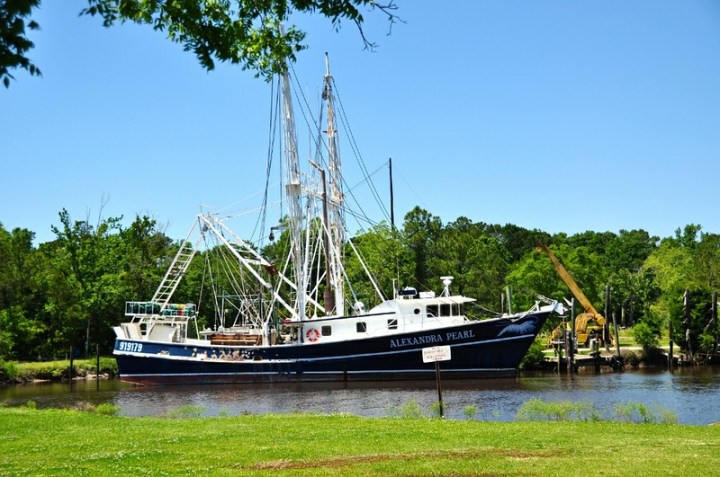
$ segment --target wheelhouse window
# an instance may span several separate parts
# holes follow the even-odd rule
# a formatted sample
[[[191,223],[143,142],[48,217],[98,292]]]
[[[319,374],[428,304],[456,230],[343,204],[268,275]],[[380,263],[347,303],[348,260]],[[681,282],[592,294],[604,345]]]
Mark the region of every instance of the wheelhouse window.
[[[324,336],[331,336],[332,334],[332,327],[328,325],[326,325],[321,327],[321,335]]]
[[[387,321],[388,325],[388,329],[393,330],[397,329],[398,328],[397,319],[390,319]]]
[[[366,322],[357,322],[356,325],[356,331],[359,333],[365,333],[367,330],[367,326]]]
[[[443,304],[439,305],[427,305],[426,310],[426,315],[431,318],[443,316],[461,316],[463,313],[463,308],[461,304]]]

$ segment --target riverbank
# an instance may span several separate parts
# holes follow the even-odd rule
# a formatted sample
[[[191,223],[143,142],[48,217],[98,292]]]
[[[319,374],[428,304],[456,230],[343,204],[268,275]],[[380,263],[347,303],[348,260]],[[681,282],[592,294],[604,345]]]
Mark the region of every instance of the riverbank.
[[[204,418],[131,418],[76,411],[0,408],[0,475],[274,475],[584,475],[634,475],[694,476],[715,475],[720,465],[720,426],[643,425],[602,422],[521,422],[505,423],[432,419],[364,418],[342,415],[277,415]]]
[[[10,361],[0,362],[0,384],[15,384],[46,381],[57,382],[71,379],[96,379],[99,371],[101,380],[118,377],[117,364],[113,356],[100,358],[100,364],[98,369],[97,359],[74,359],[72,365],[72,371],[69,360],[61,360],[41,362],[32,362],[18,363]]]

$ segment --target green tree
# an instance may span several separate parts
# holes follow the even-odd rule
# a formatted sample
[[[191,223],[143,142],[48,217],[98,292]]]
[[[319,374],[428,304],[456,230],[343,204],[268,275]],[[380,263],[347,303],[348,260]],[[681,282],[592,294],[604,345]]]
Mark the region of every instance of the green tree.
[[[44,294],[37,288],[37,277],[41,262],[33,245],[34,234],[28,230],[17,228],[8,233],[0,223],[0,358],[27,359],[32,356],[37,341],[41,339],[46,326],[37,316],[44,303]]]
[[[7,308],[13,305],[21,305],[26,308],[32,305],[28,302],[32,297],[32,278],[35,272],[34,258],[35,250],[33,246],[34,233],[26,229],[17,228],[9,232],[0,224],[0,309]]]
[[[555,271],[549,258],[542,252],[533,251],[512,266],[506,280],[514,292],[515,308],[527,308],[533,304],[538,294],[560,301],[564,298],[571,299],[573,295]],[[602,310],[600,298],[603,294],[604,287],[602,281],[603,269],[598,255],[590,252],[584,245],[576,249],[564,244],[557,247],[553,246],[552,250],[571,275],[591,303],[598,311]],[[576,313],[582,312],[582,307],[578,304]],[[554,322],[549,325],[554,327]]]
[[[657,296],[657,289],[652,282],[652,275],[643,269],[644,262],[657,247],[658,237],[651,237],[645,230],[621,230],[619,234],[610,240],[606,246],[602,258],[604,266],[608,275],[607,282],[610,286],[610,313],[607,319],[611,320],[613,316],[624,326],[631,325],[637,321],[643,320],[651,303]]]
[[[567,295],[567,288],[559,282],[549,258],[540,252],[533,251],[527,254],[518,261],[512,264],[505,283],[513,289],[514,306],[521,308],[527,308],[534,302],[537,294],[560,300]]]
[[[57,349],[67,349],[69,345],[77,346],[84,344],[84,350],[88,352],[91,339],[105,346],[111,341],[112,325],[117,323],[122,314],[124,301],[129,293],[123,279],[123,269],[125,253],[121,236],[120,218],[107,218],[94,227],[87,221],[72,221],[68,212],[63,209],[60,213],[60,227],[52,226],[56,239],[40,249],[46,256],[47,269],[44,273],[48,297],[45,310],[54,332],[47,344]],[[91,337],[91,328],[95,329],[95,336]]]
[[[124,274],[123,279],[132,296],[137,300],[149,300],[157,288],[177,249],[172,247],[171,239],[158,229],[157,221],[146,216],[141,217],[137,216],[128,228],[119,232],[123,250]]]
[[[402,249],[396,232],[392,231],[386,222],[382,222],[365,233],[351,239],[354,247],[358,252],[385,297],[392,298],[392,292],[394,288],[403,286],[408,278],[408,260],[407,251]],[[346,247],[346,254],[345,268],[349,283],[352,285],[351,296],[364,303],[368,308],[379,303],[379,298],[358,257],[351,249],[351,247]]]
[[[104,27],[126,22],[150,25],[156,30],[165,32],[171,41],[182,44],[185,51],[193,51],[202,66],[209,70],[213,69],[216,61],[238,64],[266,78],[284,70],[286,60],[294,61],[296,53],[306,48],[304,41],[307,34],[288,22],[293,15],[318,13],[330,20],[335,28],[339,29],[342,21],[349,21],[355,24],[366,47],[371,48],[375,45],[365,37],[362,26],[364,21],[363,12],[379,12],[387,18],[391,26],[397,19],[393,0],[382,3],[371,0],[200,0],[194,1],[88,0],[88,7],[82,10],[82,14],[102,17]],[[38,29],[40,25],[29,19],[40,4],[40,0],[1,0],[0,5],[0,77],[7,88],[12,78],[11,69],[22,68],[35,75],[41,72],[25,55],[35,45],[27,39],[25,28]]]
[[[437,252],[436,246],[442,230],[442,223],[439,217],[431,215],[427,210],[417,207],[406,214],[404,221],[402,240],[409,254],[410,262],[413,266],[411,286],[421,289],[430,288],[431,278],[436,275],[438,277],[446,272],[431,270],[432,258]]]
[[[474,241],[479,238],[483,232],[481,225],[473,224],[467,217],[460,217],[437,231],[437,240],[427,260],[428,264],[428,269],[436,271],[438,277],[425,277],[432,281],[439,280],[439,275],[449,275],[454,277],[453,290],[458,293],[465,294],[469,284],[470,273],[477,265],[472,259]]]
[[[690,287],[683,293],[670,298],[669,313],[673,326],[673,339],[691,358],[699,352],[711,352],[714,340],[713,331],[707,328],[711,314],[712,300],[712,295],[705,289],[694,287]]]
[[[549,243],[551,236],[547,233],[536,229],[530,230],[523,228],[513,224],[507,224],[502,226],[498,225],[490,225],[485,228],[488,233],[500,242],[510,254],[510,261],[515,262],[519,260],[528,253],[533,251],[537,244],[541,242]]]
[[[720,269],[720,238],[714,234],[705,234],[701,232],[701,226],[692,224],[676,230],[675,237],[662,240],[659,247],[646,260],[643,268],[653,276],[653,283],[660,291],[657,298],[650,307],[651,317],[664,328],[672,321],[674,340],[690,354],[708,350],[714,343],[713,331],[709,327],[711,320],[712,294],[719,287],[718,276]]]
[[[694,279],[698,285],[703,287],[710,291],[718,291],[720,288],[720,235],[702,233],[699,241],[693,248],[693,265]]]
[[[602,257],[606,254],[608,246],[614,242],[617,237],[613,232],[602,232],[586,231],[568,237],[563,243],[572,248],[584,247],[590,253],[598,255]]]
[[[467,255],[468,268],[462,293],[477,299],[477,304],[486,309],[493,310],[500,310],[500,296],[505,284],[505,278],[509,270],[511,254],[500,240],[492,236],[482,235],[473,241]]]
[[[625,270],[632,272],[638,272],[649,255],[656,249],[659,238],[654,236],[650,236],[645,230],[621,230],[618,235],[611,239],[607,245],[604,251],[605,266],[609,269],[610,273]]]

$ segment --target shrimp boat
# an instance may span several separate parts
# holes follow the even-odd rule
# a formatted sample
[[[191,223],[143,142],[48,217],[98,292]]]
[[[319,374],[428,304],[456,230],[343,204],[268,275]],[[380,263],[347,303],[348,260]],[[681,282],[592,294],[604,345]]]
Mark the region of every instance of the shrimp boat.
[[[286,260],[277,252],[269,259],[263,248],[240,238],[218,214],[199,214],[177,252],[153,297],[148,301],[126,302],[126,321],[115,327],[116,340],[114,350],[121,380],[139,384],[260,383],[270,382],[435,379],[435,364],[423,361],[423,348],[449,346],[450,360],[441,363],[445,377],[470,379],[513,375],[548,316],[554,312],[562,313],[562,305],[552,300],[540,300],[529,311],[486,319],[471,319],[465,312],[475,299],[451,293],[453,277],[440,277],[441,292],[419,291],[414,288],[394,289],[388,299],[360,257],[354,258],[353,269],[368,272],[366,290],[372,290],[374,304],[366,307],[360,290],[347,282],[352,274],[346,256],[358,251],[354,241],[345,239],[345,201],[336,134],[333,83],[327,66],[322,95],[327,111],[327,128],[322,143],[328,157],[310,161],[302,174],[297,145],[289,75],[280,77],[284,145],[283,200],[285,215],[281,224],[270,228],[271,239],[276,231],[283,236],[269,248],[286,252]],[[201,302],[179,303],[172,301],[192,269],[193,260],[223,273],[212,283],[215,291],[222,289],[208,307],[217,321],[211,328]],[[234,322],[227,326],[228,312]]]

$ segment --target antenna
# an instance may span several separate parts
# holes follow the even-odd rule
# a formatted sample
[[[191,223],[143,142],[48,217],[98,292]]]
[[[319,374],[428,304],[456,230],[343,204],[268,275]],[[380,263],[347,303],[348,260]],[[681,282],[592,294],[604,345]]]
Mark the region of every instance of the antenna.
[[[444,286],[444,290],[443,291],[442,296],[450,296],[450,286],[454,278],[453,276],[444,276],[440,277]]]

